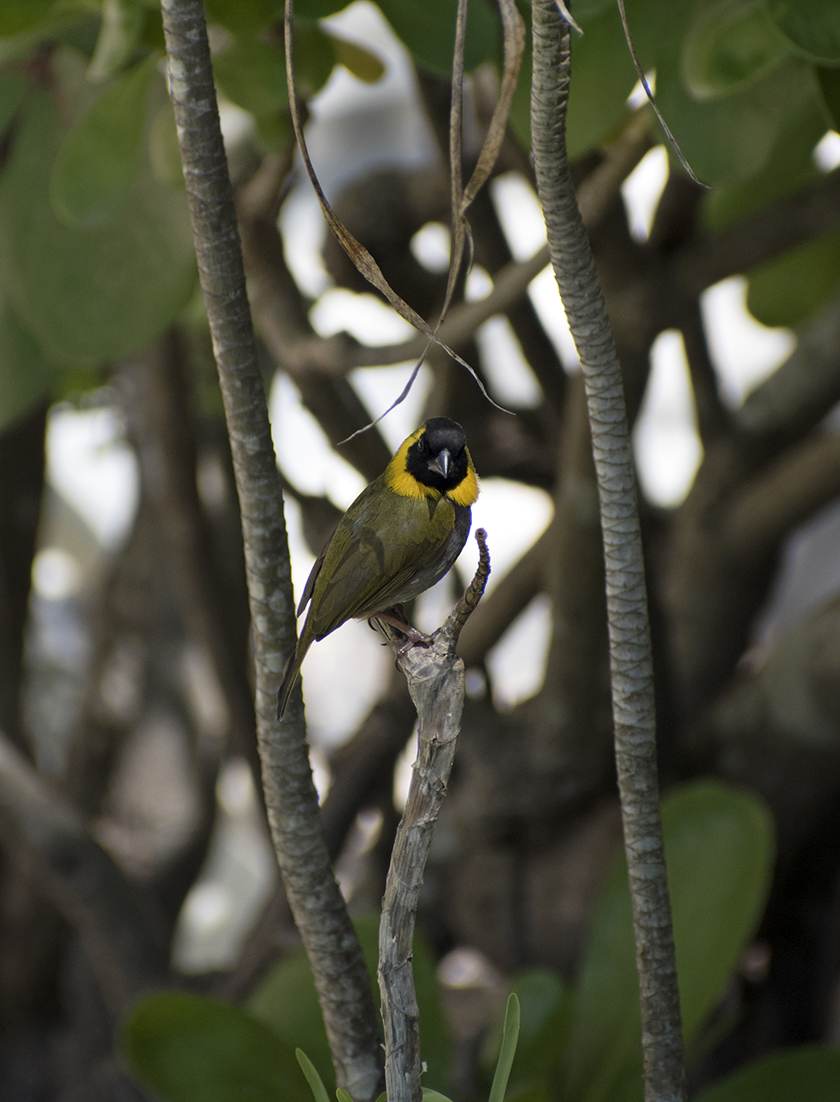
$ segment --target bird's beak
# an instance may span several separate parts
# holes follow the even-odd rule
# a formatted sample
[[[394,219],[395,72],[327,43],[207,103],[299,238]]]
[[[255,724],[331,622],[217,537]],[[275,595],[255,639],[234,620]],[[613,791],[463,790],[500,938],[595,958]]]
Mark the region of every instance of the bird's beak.
[[[429,465],[431,469],[440,473],[443,478],[447,478],[450,470],[451,462],[451,455],[448,449],[444,448],[439,452],[435,458]]]

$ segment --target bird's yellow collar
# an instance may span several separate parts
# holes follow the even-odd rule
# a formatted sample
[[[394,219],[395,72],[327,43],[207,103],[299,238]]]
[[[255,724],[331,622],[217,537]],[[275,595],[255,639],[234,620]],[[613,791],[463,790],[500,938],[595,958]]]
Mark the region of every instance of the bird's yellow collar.
[[[435,488],[425,485],[416,479],[406,468],[408,450],[423,430],[419,430],[406,439],[389,463],[385,472],[386,482],[390,489],[404,497],[436,499],[444,496],[456,505],[467,506],[474,504],[478,496],[478,482],[475,470],[467,448],[468,464],[468,472],[459,484],[443,494]]]

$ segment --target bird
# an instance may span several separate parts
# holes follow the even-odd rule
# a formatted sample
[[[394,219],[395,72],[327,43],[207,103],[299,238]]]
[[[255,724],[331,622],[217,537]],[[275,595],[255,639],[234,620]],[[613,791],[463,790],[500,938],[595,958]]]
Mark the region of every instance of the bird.
[[[409,646],[428,639],[406,623],[402,605],[429,589],[450,570],[464,546],[471,526],[471,508],[479,494],[478,480],[461,425],[445,416],[426,419],[400,446],[382,474],[375,478],[349,506],[317,559],[308,578],[296,613],[299,618],[308,604],[309,609],[295,649],[286,664],[278,696],[277,719],[282,719],[306,654],[313,642],[323,639],[349,620],[381,619],[394,625],[407,636]]]

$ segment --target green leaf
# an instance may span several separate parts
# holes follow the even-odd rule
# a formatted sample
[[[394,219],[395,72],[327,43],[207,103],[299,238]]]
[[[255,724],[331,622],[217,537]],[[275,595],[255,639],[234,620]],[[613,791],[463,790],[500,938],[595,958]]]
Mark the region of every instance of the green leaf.
[[[14,72],[2,72],[0,76],[0,137],[4,136],[8,128],[24,100],[30,85],[28,80],[22,73]]]
[[[834,296],[840,284],[840,230],[821,236],[753,269],[749,274],[747,305],[754,317],[764,325],[796,327],[812,316]]]
[[[11,36],[36,26],[46,16],[53,4],[53,0],[4,0],[0,7],[0,36]]]
[[[375,53],[360,45],[343,38],[328,29],[327,32],[334,49],[336,61],[342,65],[358,79],[366,83],[377,83],[385,73],[385,64]]]
[[[663,821],[684,1031],[687,1047],[694,1042],[725,991],[729,979],[764,910],[773,864],[773,826],[767,809],[753,794],[714,782],[699,782],[671,794],[663,803]],[[640,1097],[642,1083],[639,1001],[630,900],[626,868],[622,858],[602,895],[580,976],[567,1052],[566,1077],[568,1098],[589,1101]]]
[[[820,67],[815,70],[822,99],[834,129],[840,131],[840,68],[828,67]]]
[[[378,5],[396,33],[421,65],[440,75],[450,76],[453,56],[457,0],[378,0]],[[469,7],[465,53],[465,69],[470,72],[484,62],[494,59],[500,49],[502,36],[497,14],[485,0],[473,0]]]
[[[92,80],[104,80],[113,77],[130,61],[137,46],[146,21],[146,10],[135,0],[104,0],[102,22],[94,53],[88,71],[88,77]]]
[[[295,20],[314,20],[325,18],[342,10],[348,6],[348,0],[295,0],[294,10]]]
[[[697,8],[684,41],[682,52],[683,77],[688,91],[699,100],[712,99],[727,95],[738,89],[748,87],[775,69],[790,51],[790,44],[768,16],[763,0],[715,0]]]
[[[13,311],[6,304],[0,312],[0,432],[5,431],[9,426],[22,417],[37,403],[50,394],[63,375],[62,368],[48,359],[31,336],[21,325]]]
[[[303,1049],[322,1080],[334,1083],[332,1059],[309,962],[303,951],[290,955],[273,968],[258,986],[246,1004],[249,1011],[289,1046]]]
[[[195,260],[185,194],[156,181],[148,164],[144,164],[125,202],[108,222],[92,227],[68,226],[56,218],[49,199],[49,183],[54,158],[64,133],[49,93],[36,89],[28,98],[15,131],[15,139],[0,182],[0,280],[14,310],[49,358],[61,363],[89,363],[127,355],[148,344],[167,327],[189,300],[196,278]],[[161,106],[166,94],[161,80],[157,90]]]
[[[313,96],[325,85],[330,76],[336,61],[334,40],[318,26],[302,24],[295,26],[295,80],[297,92],[305,97]]]
[[[333,1080],[332,1061],[310,967],[303,951],[288,957],[275,966],[253,993],[247,1004],[249,1011],[291,1045],[304,1048],[325,1083]],[[420,1014],[422,1057],[427,1066],[426,1076],[431,1083],[445,1083],[451,1048],[451,1039],[437,984],[434,957],[419,932],[415,937],[413,964],[415,986]],[[378,958],[378,915],[355,922],[377,1003],[379,994],[375,978]]]
[[[144,129],[149,89],[157,67],[157,57],[152,56],[119,77],[67,134],[58,151],[53,167],[50,184],[50,196],[55,215],[68,226],[88,227],[104,222],[126,201],[141,170]]]
[[[815,60],[835,64],[840,63],[840,5],[834,0],[767,0],[767,8],[770,15],[792,43]]]
[[[840,1080],[840,1050],[808,1046],[774,1053],[728,1076],[724,1080],[701,1092],[695,1102],[807,1102],[836,1102]]]
[[[765,169],[789,120],[807,108],[821,110],[815,79],[810,66],[795,57],[788,58],[768,76],[725,97],[702,101],[695,99],[684,86],[678,56],[672,54],[662,58],[657,68],[656,92],[658,105],[697,176],[705,183],[714,187],[723,187],[754,178]]]
[[[520,1002],[521,1017],[517,1056],[510,1086],[511,1093],[518,1098],[524,1090],[539,1087],[547,1091],[564,1058],[573,1005],[573,994],[559,975],[544,969],[530,969],[515,976],[511,987]],[[490,1061],[495,1064],[501,1044],[501,1022],[497,1031],[488,1039],[488,1057],[482,1061],[485,1065]]]
[[[613,5],[601,14],[583,24],[583,37],[572,36],[572,62],[573,78],[570,86],[567,129],[567,146],[570,159],[576,160],[606,138],[627,114],[627,99],[638,79],[629,53],[617,7]]]
[[[336,1094],[337,1102],[353,1102],[352,1098],[348,1092],[342,1088],[336,1088]]]
[[[235,34],[254,34],[278,20],[282,22],[284,11],[284,0],[206,0],[205,6],[207,13],[208,21],[219,23]]]
[[[489,1102],[504,1102],[505,1096],[518,1041],[520,1022],[520,1008],[517,996],[512,992],[508,997],[501,1045],[497,1064],[489,1096]]]
[[[299,1047],[295,1051],[295,1055],[299,1065],[305,1076],[313,1095],[315,1102],[329,1102],[329,1095],[318,1072],[306,1054]]]
[[[213,65],[215,78],[224,95],[230,100],[257,117],[277,113],[288,106],[284,56],[282,47],[260,39],[234,39],[229,46],[214,56]]]
[[[194,995],[169,993],[152,996],[139,1003],[132,1011],[123,1032],[123,1048],[133,1069],[141,1080],[166,1102],[289,1102],[305,1099],[305,1092],[293,1051],[282,1043],[268,1028],[239,1008]]]

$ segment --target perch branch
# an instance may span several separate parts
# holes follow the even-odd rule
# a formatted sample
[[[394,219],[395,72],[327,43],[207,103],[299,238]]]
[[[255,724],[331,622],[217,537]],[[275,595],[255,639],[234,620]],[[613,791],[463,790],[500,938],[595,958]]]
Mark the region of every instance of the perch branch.
[[[480,558],[475,578],[429,647],[415,646],[397,660],[406,677],[419,719],[418,755],[414,765],[406,807],[397,831],[385,892],[379,937],[379,978],[386,1046],[385,1066],[388,1102],[419,1102],[421,1068],[418,1011],[412,973],[413,931],[419,895],[434,829],[446,791],[447,782],[452,767],[464,700],[464,665],[454,652],[462,628],[480,600],[491,568],[484,530],[476,531]],[[403,637],[383,623],[382,630],[394,644],[403,642]]]

